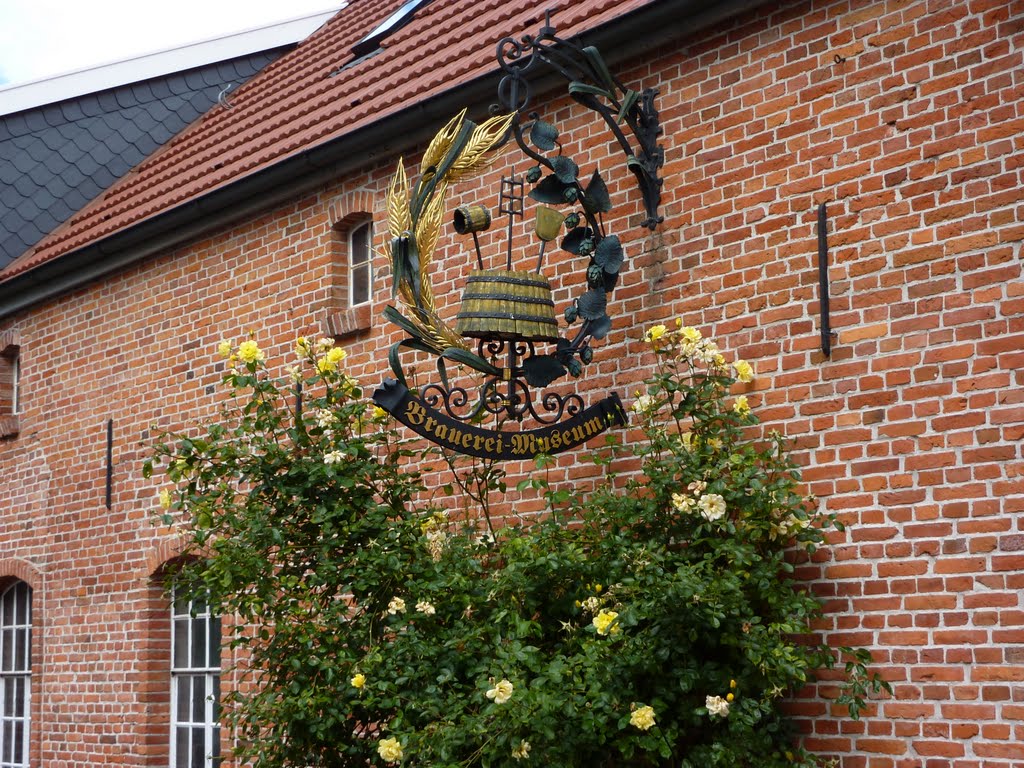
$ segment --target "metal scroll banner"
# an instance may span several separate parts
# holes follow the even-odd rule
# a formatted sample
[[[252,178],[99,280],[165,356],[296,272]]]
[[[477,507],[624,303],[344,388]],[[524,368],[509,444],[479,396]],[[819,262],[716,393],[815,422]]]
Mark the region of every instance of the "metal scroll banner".
[[[615,393],[559,423],[533,430],[515,431],[490,430],[458,421],[434,409],[404,386],[393,379],[386,379],[372,396],[374,402],[412,430],[434,443],[462,454],[498,460],[531,459],[540,454],[555,454],[578,446],[612,426],[625,426],[628,420],[620,399]]]

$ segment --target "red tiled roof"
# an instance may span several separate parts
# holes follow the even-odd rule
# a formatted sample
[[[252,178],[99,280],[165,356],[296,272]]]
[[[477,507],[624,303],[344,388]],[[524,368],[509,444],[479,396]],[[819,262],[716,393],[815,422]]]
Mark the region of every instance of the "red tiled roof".
[[[500,38],[538,32],[548,9],[561,37],[571,37],[654,2],[650,0],[485,0],[469,3],[458,0],[434,0],[417,10],[413,20],[383,41],[381,51],[344,69],[354,59],[350,49],[402,4],[405,0],[355,0],[292,52],[277,60],[230,96],[231,108],[216,107],[162,148],[0,274],[0,282],[98,242],[309,149],[337,140],[434,96],[450,91],[496,69],[495,50]]]

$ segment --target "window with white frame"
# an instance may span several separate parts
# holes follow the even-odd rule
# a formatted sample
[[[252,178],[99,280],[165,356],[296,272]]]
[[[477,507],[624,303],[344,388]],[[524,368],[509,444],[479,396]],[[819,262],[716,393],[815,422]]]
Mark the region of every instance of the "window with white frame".
[[[212,614],[208,605],[202,597],[189,598],[175,594],[172,599],[171,696],[171,737],[170,768],[215,768],[220,765],[220,728],[219,724],[221,619]]]
[[[9,330],[0,334],[0,438],[13,436],[19,433],[19,421],[18,414],[23,410],[21,400],[21,369],[20,344],[17,331]]]
[[[372,245],[373,233],[372,222],[368,221],[356,225],[349,231],[349,281],[350,291],[349,298],[350,306],[356,306],[370,301],[372,294]]]
[[[27,768],[29,764],[30,708],[31,684],[31,604],[32,590],[25,582],[17,581],[0,592],[0,768]]]

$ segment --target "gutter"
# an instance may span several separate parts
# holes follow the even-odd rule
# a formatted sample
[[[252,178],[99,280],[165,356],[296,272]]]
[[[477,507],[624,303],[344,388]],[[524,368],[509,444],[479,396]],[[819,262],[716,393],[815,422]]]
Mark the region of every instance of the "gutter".
[[[383,121],[298,154],[82,248],[63,255],[0,283],[0,318],[61,295],[143,259],[184,244],[210,232],[292,200],[382,156],[391,157],[404,148],[429,139],[434,127],[468,104],[482,112],[495,100],[501,72],[497,70],[425,101],[421,101]],[[686,37],[764,4],[767,0],[663,0],[581,34],[577,40],[600,47],[610,65],[640,55],[669,42]]]

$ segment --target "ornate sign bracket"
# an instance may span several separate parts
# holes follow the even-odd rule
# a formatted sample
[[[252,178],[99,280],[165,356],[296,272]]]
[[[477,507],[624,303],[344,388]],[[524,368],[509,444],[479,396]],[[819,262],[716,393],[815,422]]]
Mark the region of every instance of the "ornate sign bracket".
[[[500,41],[497,60],[506,74],[498,90],[507,114],[497,114],[478,126],[458,114],[435,136],[423,156],[418,181],[411,187],[401,159],[386,196],[395,295],[401,298],[402,310],[390,305],[383,314],[408,336],[393,345],[388,358],[395,375],[373,394],[375,402],[419,434],[454,451],[494,459],[525,458],[572,448],[612,425],[626,423],[625,411],[614,393],[589,409],[577,393],[562,394],[544,389],[567,374],[576,379],[593,357],[592,339],[603,339],[613,326],[607,303],[625,261],[622,242],[606,229],[602,215],[612,210],[608,188],[598,169],[585,181],[577,164],[563,152],[557,127],[530,112],[528,139],[521,119],[530,102],[529,73],[539,63],[546,64],[568,80],[570,97],[599,114],[626,155],[626,165],[637,178],[647,214],[642,226],[658,226],[663,149],[656,144],[660,129],[654,103],[656,90],[633,91],[612,76],[596,48],[579,46],[557,37],[549,19],[538,35]],[[430,267],[441,226],[448,185],[483,167],[492,151],[505,144],[510,137],[535,164],[523,177],[532,188],[526,194],[521,177],[503,178],[498,211],[509,219],[505,268],[486,268],[477,234],[491,227],[491,212],[482,205],[465,205],[455,210],[453,224],[458,235],[472,234],[478,268],[469,275],[455,329],[438,315],[432,290]],[[562,251],[588,259],[585,290],[564,310],[567,325],[580,324],[571,338],[560,335],[550,284],[541,272],[547,244],[558,239],[563,226],[566,231],[559,244]],[[513,222],[525,214],[524,197],[536,202],[534,231],[540,243],[535,269],[513,269]],[[409,391],[400,358],[404,350],[430,353],[436,358],[440,382]],[[483,375],[475,393],[449,382],[447,367],[451,362]],[[541,427],[519,431],[489,431],[477,426],[487,416],[521,423],[528,418]],[[623,126],[630,131],[640,147],[634,152]],[[538,343],[554,345],[549,353],[537,353]],[[557,209],[572,206],[568,215]]]
[[[583,47],[557,36],[548,10],[544,25],[536,36],[527,35],[518,41],[511,37],[502,38],[497,47],[497,59],[505,75],[499,83],[498,93],[502,109],[528,115],[532,95],[529,78],[540,65],[545,65],[567,81],[569,95],[580,104],[596,112],[603,120],[625,155],[627,167],[635,176],[644,201],[647,217],[640,225],[653,230],[664,220],[658,212],[663,182],[659,173],[664,163],[664,149],[657,143],[662,131],[654,102],[658,92],[654,87],[638,91],[626,87],[611,73],[598,49],[592,46]],[[543,149],[553,149],[557,133],[550,124],[540,121],[535,114],[529,114],[534,121],[530,139]],[[559,171],[549,159],[535,152],[524,138],[521,124],[518,120],[514,127],[515,140],[523,152],[553,172]],[[625,123],[639,146],[635,152],[622,127]]]

